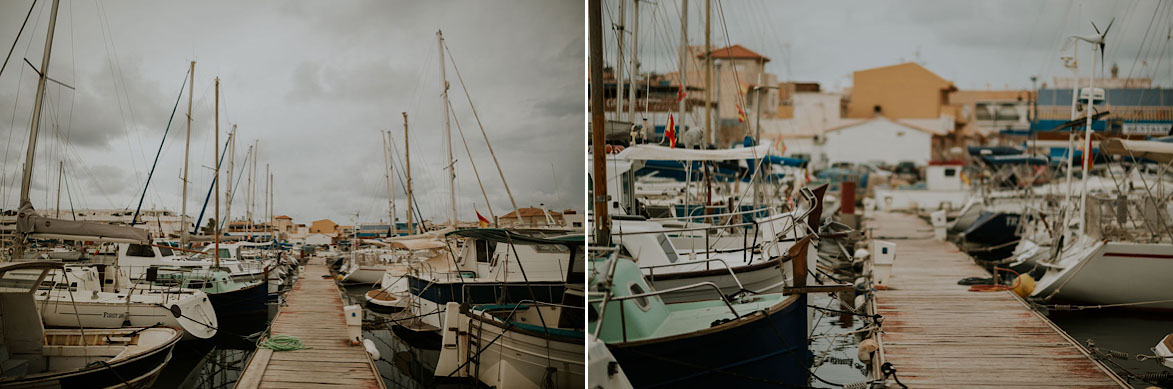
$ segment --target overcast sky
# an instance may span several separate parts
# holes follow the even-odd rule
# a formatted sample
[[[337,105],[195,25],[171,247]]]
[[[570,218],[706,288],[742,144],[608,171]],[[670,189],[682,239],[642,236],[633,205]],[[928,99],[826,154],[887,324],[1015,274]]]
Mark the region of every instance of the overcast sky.
[[[818,81],[825,89],[838,90],[850,86],[853,71],[915,60],[963,89],[1029,88],[1032,74],[1051,84],[1052,76],[1070,76],[1058,56],[1064,37],[1074,34],[1094,34],[1090,20],[1102,29],[1115,17],[1115,23],[1109,34],[1106,55],[1107,65],[1118,64],[1122,76],[1153,77],[1156,83],[1168,87],[1173,73],[1173,50],[1167,50],[1173,4],[1151,0],[1128,1],[1006,0],[961,1],[917,0],[859,1],[814,1],[730,0],[713,1],[711,39],[714,48],[737,43],[773,59],[766,67],[781,80]],[[677,71],[676,48],[680,41],[680,0],[641,2],[640,18],[641,60],[644,70],[663,72]],[[704,0],[690,0],[688,13],[690,44],[704,45]],[[618,0],[605,0],[607,22],[618,23]],[[1090,51],[1085,43],[1079,49],[1084,78],[1090,68]],[[607,61],[613,64],[615,41],[613,31],[609,30]],[[628,32],[633,28],[630,15],[627,19]]]
[[[441,29],[519,206],[545,204],[553,209],[582,208],[584,187],[583,146],[584,7],[578,2],[514,1],[385,2],[381,1],[168,2],[61,0],[49,76],[76,89],[49,84],[31,197],[38,210],[55,207],[58,160],[64,160],[69,191],[62,195],[62,207],[126,208],[135,206],[191,60],[196,60],[188,213],[197,215],[213,175],[213,78],[221,77],[220,132],[223,143],[232,124],[238,124],[237,172],[252,141],[259,140],[258,174],[270,163],[275,180],[275,211],[303,223],[326,217],[346,225],[356,211],[365,222],[387,217],[387,195],[380,130],[391,129],[399,153],[395,168],[402,174],[404,144],[402,111],[409,113],[414,190],[425,218],[441,221],[449,218],[436,31]],[[23,59],[40,66],[52,1],[39,0],[0,82],[0,135],[5,143],[3,209],[16,207],[37,76]],[[143,206],[179,210],[188,91],[184,91]],[[447,68],[451,102],[497,217],[512,209],[451,62]],[[459,217],[474,221],[473,207],[490,216],[453,121]],[[0,1],[0,44],[5,54],[16,37],[32,0]],[[406,214],[406,196],[399,181],[394,182],[400,219]],[[241,182],[232,212],[243,215],[245,183]]]

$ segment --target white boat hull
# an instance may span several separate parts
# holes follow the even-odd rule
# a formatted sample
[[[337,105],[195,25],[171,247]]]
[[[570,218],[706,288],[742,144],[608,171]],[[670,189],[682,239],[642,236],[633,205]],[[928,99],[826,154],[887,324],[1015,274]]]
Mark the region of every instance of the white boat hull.
[[[1173,310],[1173,282],[1168,278],[1173,272],[1173,245],[1165,243],[1144,243],[1106,242],[1083,240],[1063,251],[1063,258],[1058,265],[1053,265],[1039,281],[1032,296],[1041,297],[1051,296],[1064,300],[1094,305],[1125,304],[1128,308]]]

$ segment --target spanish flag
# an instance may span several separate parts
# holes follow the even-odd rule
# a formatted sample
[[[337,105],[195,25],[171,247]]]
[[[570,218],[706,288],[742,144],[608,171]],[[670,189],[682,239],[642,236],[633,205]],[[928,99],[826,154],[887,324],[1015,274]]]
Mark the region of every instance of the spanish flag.
[[[476,212],[480,228],[485,228],[489,226],[491,224],[489,220],[483,216],[474,208],[474,212]]]
[[[675,129],[674,131],[675,126],[673,117],[670,113],[668,120],[667,126],[665,130],[665,135],[664,135],[668,142],[670,148],[675,148],[676,140]]]
[[[745,112],[743,110],[740,104],[737,105],[739,123],[741,123],[745,122],[746,118]]]

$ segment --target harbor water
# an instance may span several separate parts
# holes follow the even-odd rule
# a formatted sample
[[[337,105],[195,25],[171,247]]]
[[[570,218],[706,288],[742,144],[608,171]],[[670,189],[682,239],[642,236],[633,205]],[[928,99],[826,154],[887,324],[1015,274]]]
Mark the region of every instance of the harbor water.
[[[1157,374],[1170,370],[1153,359],[1138,361],[1134,356],[1138,354],[1145,355],[1153,355],[1153,347],[1173,330],[1173,316],[1166,313],[1141,312],[1112,309],[1100,310],[1062,311],[1051,312],[1049,318],[1078,342],[1086,346],[1091,339],[1098,348],[1128,353],[1130,357],[1126,359],[1116,358],[1109,359],[1107,364],[1115,370],[1135,388],[1145,388],[1160,384],[1164,387],[1169,387],[1173,382],[1146,382],[1137,378],[1129,379],[1130,375]]]

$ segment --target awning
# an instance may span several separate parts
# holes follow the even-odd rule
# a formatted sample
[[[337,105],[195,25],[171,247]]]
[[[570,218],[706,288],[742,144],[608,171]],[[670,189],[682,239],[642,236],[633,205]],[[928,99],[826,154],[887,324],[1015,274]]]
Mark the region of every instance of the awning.
[[[706,161],[718,161],[744,159],[759,159],[764,158],[770,154],[771,146],[768,142],[754,147],[710,150],[671,148],[655,145],[639,145],[628,148],[618,154],[619,158],[631,161],[640,160]]]
[[[529,245],[548,244],[570,246],[580,246],[585,245],[585,235],[570,235],[553,238],[546,238],[522,234],[504,229],[484,228],[475,228],[473,229],[464,229],[451,232],[445,235],[449,237],[455,236],[466,237],[501,243],[507,243]]]
[[[1169,163],[1173,160],[1173,143],[1154,141],[1125,140],[1117,138],[1109,138],[1101,142],[1101,149],[1105,152],[1109,154],[1148,159],[1164,164]]]
[[[445,248],[446,244],[440,241],[433,239],[415,239],[413,240],[400,240],[391,242],[390,247],[394,248],[410,250],[414,251],[415,250],[436,249]]]

